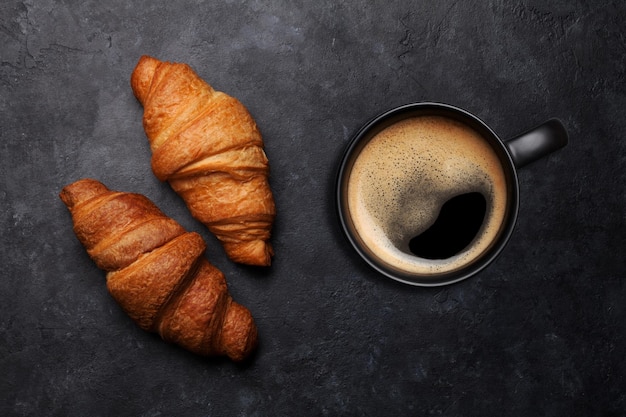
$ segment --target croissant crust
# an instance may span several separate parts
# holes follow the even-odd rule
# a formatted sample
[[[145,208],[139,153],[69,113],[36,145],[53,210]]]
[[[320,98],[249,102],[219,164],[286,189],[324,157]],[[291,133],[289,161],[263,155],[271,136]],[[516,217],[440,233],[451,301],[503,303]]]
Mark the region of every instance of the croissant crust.
[[[66,186],[59,195],[70,211],[76,235],[98,267],[106,271],[107,287],[110,293],[128,315],[144,330],[157,333],[165,340],[195,353],[208,356],[225,355],[236,361],[246,359],[257,345],[257,329],[249,310],[233,301],[229,293],[223,273],[204,258],[205,243],[199,234],[187,231],[175,221],[164,214],[144,195],[112,191],[96,180],[84,179]]]
[[[163,181],[168,181],[172,187],[184,200],[193,216],[208,227],[221,241],[228,256],[236,262],[254,265],[270,265],[274,250],[269,242],[271,229],[275,216],[275,204],[269,184],[269,163],[263,148],[263,140],[255,122],[243,104],[231,96],[215,90],[195,73],[188,64],[164,62],[149,56],[142,56],[131,76],[131,86],[135,95],[144,108],[143,124],[152,152],[151,166],[156,177]]]

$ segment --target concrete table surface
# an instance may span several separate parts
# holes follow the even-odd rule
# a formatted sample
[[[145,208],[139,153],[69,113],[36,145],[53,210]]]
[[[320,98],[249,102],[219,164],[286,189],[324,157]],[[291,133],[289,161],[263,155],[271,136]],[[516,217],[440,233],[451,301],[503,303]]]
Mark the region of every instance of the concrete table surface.
[[[626,411],[626,285],[626,137],[626,4],[619,1],[336,1],[113,1],[7,0],[0,5],[0,287],[0,415],[5,416],[502,416],[620,416]],[[334,208],[334,179],[341,153],[362,124],[390,107],[416,101],[435,101],[458,105],[478,115],[505,139],[556,116],[562,120],[570,133],[570,145],[520,171],[521,201],[519,220],[510,244],[494,264],[474,278],[442,288],[416,288],[391,281],[372,270],[350,249],[340,231]],[[97,269],[73,234],[70,216],[57,196],[62,187],[82,177],[95,177],[113,189],[142,193],[187,228],[201,233],[208,243],[207,257],[225,273],[232,296],[253,311],[262,341],[253,359],[243,364],[197,357],[140,330],[106,292],[104,273]],[[271,268],[242,267],[229,261],[217,241],[189,215],[180,198],[150,172],[150,150],[141,123],[142,109],[128,85],[131,72],[141,54],[189,64],[214,87],[240,99],[255,118],[264,137],[278,213],[272,240],[277,255]]]

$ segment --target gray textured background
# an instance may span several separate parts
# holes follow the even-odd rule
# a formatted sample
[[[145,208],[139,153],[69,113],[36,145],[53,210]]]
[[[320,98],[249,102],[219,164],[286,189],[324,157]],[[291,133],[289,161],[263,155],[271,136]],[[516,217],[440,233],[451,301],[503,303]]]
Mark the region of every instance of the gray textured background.
[[[278,415],[623,416],[626,409],[625,352],[626,132],[626,4],[620,1],[365,1],[118,1],[6,0],[0,6],[0,327],[0,416],[274,416]],[[333,184],[337,163],[352,134],[371,117],[396,105],[423,100],[449,102],[476,113],[506,139],[551,117],[561,117],[571,135],[569,146],[521,171],[521,206],[518,227],[505,253],[487,270],[469,281],[437,289],[412,288],[384,278],[367,267],[346,244],[334,215]],[[225,272],[233,297],[253,311],[262,342],[255,357],[246,365],[195,357],[136,328],[105,291],[104,278],[73,235],[70,217],[57,195],[61,187],[82,177],[95,177],[114,189],[143,193],[188,229],[200,232],[210,245],[206,256]],[[129,88],[129,76],[141,53],[188,63],[214,87],[239,98],[254,115],[264,136],[278,212],[274,230],[275,262],[267,271],[238,266],[227,260],[216,240],[189,216],[180,199],[150,173],[148,144],[141,126],[142,109]]]

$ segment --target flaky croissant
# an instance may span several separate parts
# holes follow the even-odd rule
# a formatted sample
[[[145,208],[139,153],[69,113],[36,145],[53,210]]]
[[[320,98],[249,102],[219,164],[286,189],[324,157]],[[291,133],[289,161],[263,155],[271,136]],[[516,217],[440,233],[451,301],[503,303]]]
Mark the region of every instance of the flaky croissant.
[[[275,217],[275,205],[268,181],[269,167],[262,138],[255,122],[241,102],[225,93],[216,91],[196,74],[188,64],[164,62],[150,56],[142,56],[131,76],[131,86],[135,96],[144,107],[143,124],[152,152],[151,166],[154,173],[161,181],[168,181],[173,189],[183,198],[193,216],[208,227],[222,243],[227,254],[233,261],[253,265],[270,265],[274,250],[269,242],[271,228]]]
[[[157,333],[165,340],[198,354],[208,356],[226,355],[235,361],[244,360],[257,345],[257,329],[249,310],[233,301],[229,293],[223,273],[204,258],[205,243],[198,233],[188,232],[178,223],[165,215],[147,198],[139,194],[112,191],[96,180],[83,179],[66,186],[59,195],[71,213],[76,235],[98,267],[106,271],[107,289],[125,312],[144,330]]]

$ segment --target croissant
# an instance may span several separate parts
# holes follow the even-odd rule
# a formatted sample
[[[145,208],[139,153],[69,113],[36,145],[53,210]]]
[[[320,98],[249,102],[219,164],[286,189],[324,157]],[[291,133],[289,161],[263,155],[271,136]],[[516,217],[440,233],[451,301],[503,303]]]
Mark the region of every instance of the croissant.
[[[204,258],[205,243],[199,234],[187,231],[178,223],[164,214],[144,195],[112,191],[96,180],[82,179],[64,187],[59,196],[71,213],[76,235],[98,267],[106,271],[106,282],[109,292],[122,308],[142,329],[159,334],[164,340],[178,345],[192,352],[206,356],[226,355],[235,361],[244,360],[257,345],[257,329],[249,310],[232,300],[223,273]]]
[[[167,181],[186,203],[193,217],[203,223],[221,241],[227,255],[235,262],[253,265],[270,266],[273,249],[269,242],[270,232],[275,216],[275,204],[269,184],[269,163],[263,148],[264,144],[256,123],[241,102],[227,94],[215,90],[198,76],[188,64],[164,62],[150,56],[141,56],[131,76],[131,86],[135,96],[144,108],[143,125],[152,150],[151,166],[156,177],[162,181]]]

